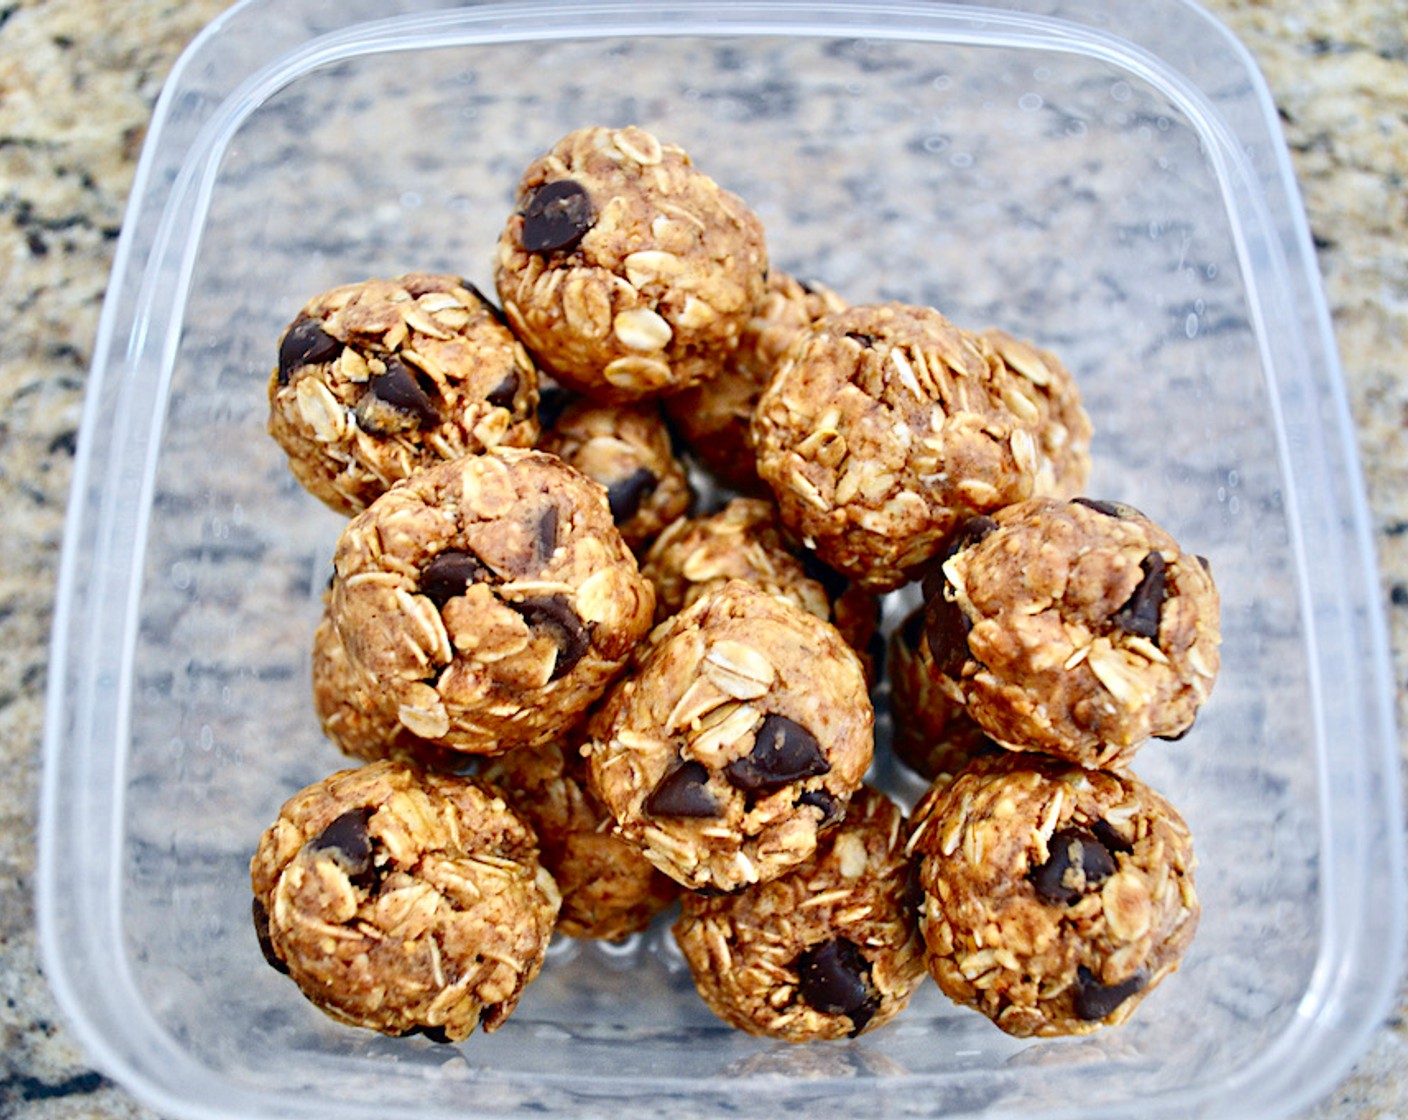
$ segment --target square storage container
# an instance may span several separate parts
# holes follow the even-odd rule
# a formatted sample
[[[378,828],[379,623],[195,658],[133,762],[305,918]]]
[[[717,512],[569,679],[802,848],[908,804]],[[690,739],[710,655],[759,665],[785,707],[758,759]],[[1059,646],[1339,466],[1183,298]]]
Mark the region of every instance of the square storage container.
[[[962,3],[689,0],[443,5],[427,0],[248,0],[211,25],[179,62],[157,109],[137,178],[102,321],[79,448],[54,632],[43,794],[39,903],[46,974],[93,1060],[140,1098],[170,1117],[589,1117],[1282,1117],[1328,1089],[1356,1057],[1393,993],[1403,935],[1401,826],[1388,657],[1353,437],[1307,229],[1270,98],[1247,53],[1203,11],[1181,0],[1022,0],[998,10]],[[321,738],[309,697],[309,650],[340,519],[298,488],[264,426],[278,333],[309,296],[337,284],[417,270],[457,272],[491,291],[493,249],[522,167],[573,127],[631,122],[682,145],[704,171],[751,203],[766,224],[773,263],[860,302],[895,299],[935,306],[963,327],[999,326],[1057,352],[1075,373],[1096,429],[1091,494],[1138,505],[1212,563],[1223,597],[1223,671],[1210,703],[1184,741],[1148,745],[1134,769],[1182,810],[1197,840],[1203,921],[1186,963],[1121,1027],[1076,1040],[1013,1040],[927,985],[894,1024],[851,1042],[788,1046],[729,1031],[696,997],[664,923],[618,947],[557,940],[542,974],[504,1028],[453,1047],[380,1037],[329,1021],[263,962],[251,927],[248,858],[285,797],[348,763]]]

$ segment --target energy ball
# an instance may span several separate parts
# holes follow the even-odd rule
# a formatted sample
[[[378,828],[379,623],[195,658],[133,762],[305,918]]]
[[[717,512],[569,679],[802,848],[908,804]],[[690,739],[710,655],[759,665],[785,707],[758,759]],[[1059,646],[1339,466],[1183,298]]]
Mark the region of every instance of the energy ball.
[[[269,379],[269,432],[288,455],[292,471],[302,485],[332,509],[351,516],[398,481],[436,463],[496,447],[530,447],[537,438],[537,370],[496,309],[470,283],[453,276],[416,273],[389,280],[374,280],[337,288],[313,298],[281,336],[277,368]]]
[[[309,1000],[338,1021],[391,1035],[424,1034],[444,1042],[462,1041],[479,1026],[491,1032],[506,1020],[541,967],[560,902],[555,883],[539,863],[533,833],[491,789],[463,776],[429,774],[404,763],[384,761],[336,774],[301,791],[284,804],[275,823],[262,835],[251,863],[255,932],[270,964],[291,977]]]
[[[665,410],[691,452],[724,485],[745,495],[770,496],[770,492],[758,477],[750,425],[757,401],[788,345],[799,331],[827,314],[845,309],[847,303],[824,285],[801,282],[774,267],[769,273],[764,298],[745,325],[738,347],[725,361],[715,377],[665,399]]]
[[[1068,448],[1083,441],[1071,430],[1060,436],[1043,430],[1083,415],[1074,381],[1058,365],[1009,365],[983,336],[962,331],[933,309],[889,303],[854,307],[823,318],[798,333],[759,400],[752,427],[759,475],[774,490],[785,524],[829,566],[879,592],[898,587],[936,553],[959,520],[1031,497],[1043,479],[1055,478],[1080,461]],[[1065,447],[1059,463],[1048,458],[1047,447]]]
[[[654,404],[601,405],[581,400],[567,406],[538,442],[539,449],[556,455],[591,479],[606,488],[609,508],[626,543],[637,552],[650,544],[666,526],[687,512],[693,497],[684,466],[675,456],[668,429]]]
[[[734,579],[656,628],[632,672],[616,683],[592,718],[586,751],[592,786],[616,822],[619,835],[640,849],[653,864],[689,889],[727,891],[777,877],[812,856],[822,830],[842,818],[873,757],[873,713],[860,662],[835,629],[791,602]]]
[[[853,1037],[883,1025],[903,1009],[925,975],[923,947],[918,933],[913,869],[903,850],[907,834],[902,811],[880,791],[864,786],[852,799],[844,821],[822,836],[811,859],[776,879],[725,896],[685,895],[674,933],[703,1000],[727,1024],[750,1033],[795,1042]]]
[[[570,728],[616,676],[653,622],[654,595],[614,524],[603,489],[554,456],[532,450],[504,449],[445,463],[402,482],[347,525],[336,546],[330,613],[349,658],[361,675],[388,698],[400,724],[422,739],[467,753],[493,755],[518,746],[546,743]]]
[[[563,743],[514,751],[490,762],[481,776],[499,788],[510,804],[535,828],[541,848],[541,860],[556,882],[563,899],[557,929],[567,936],[615,941],[647,927],[654,916],[674,902],[681,890],[676,882],[653,867],[637,849],[611,834],[611,819],[587,784],[586,765],[577,748],[577,739],[570,735]]]
[[[1168,533],[1131,506],[1079,497],[1070,501],[1032,499],[963,524],[946,559],[926,577],[926,635],[938,681],[999,744],[1017,750],[1038,750],[1094,768],[1124,766],[1149,737],[1176,738],[1187,732],[1212,689],[1219,667],[1219,597],[1206,561],[1184,552]]]
[[[498,245],[496,285],[511,325],[542,366],[564,384],[602,402],[617,403],[684,389],[716,374],[722,357],[733,351],[762,294],[768,260],[761,223],[746,204],[697,169],[685,152],[639,128],[592,127],[572,132],[527,168],[517,188],[517,210],[509,217]]]
[[[981,1012],[1007,1033],[1018,1036],[1078,1035],[1127,1020],[1141,1000],[1178,966],[1193,937],[1200,911],[1193,880],[1194,853],[1188,828],[1171,804],[1133,776],[1090,770],[1052,758],[1002,753],[974,761],[949,784],[934,787],[915,808],[909,845],[924,893],[920,917],[928,970],[949,998]]]
[[[924,631],[925,612],[922,606],[911,612],[891,634],[886,661],[890,689],[888,699],[892,728],[892,751],[902,763],[930,782],[951,780],[969,761],[1000,749],[938,682]]]

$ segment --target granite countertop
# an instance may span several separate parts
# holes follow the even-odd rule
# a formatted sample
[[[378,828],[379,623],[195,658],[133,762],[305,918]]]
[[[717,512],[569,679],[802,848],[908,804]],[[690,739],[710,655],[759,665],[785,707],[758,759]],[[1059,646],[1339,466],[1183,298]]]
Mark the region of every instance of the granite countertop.
[[[227,6],[226,0],[14,0],[0,4],[0,310],[6,331],[0,364],[0,607],[0,809],[0,1116],[133,1118],[151,1113],[90,1066],[67,1032],[40,973],[34,925],[35,822],[48,636],[65,505],[86,373],[123,208],[154,100],[174,59],[198,30]],[[1408,726],[1408,402],[1408,80],[1408,0],[1213,0],[1207,5],[1251,48],[1275,95],[1312,228],[1358,431],[1390,623],[1400,726]],[[1307,1115],[1322,1120],[1408,1115],[1408,985],[1405,981],[1392,1012],[1349,1077]]]

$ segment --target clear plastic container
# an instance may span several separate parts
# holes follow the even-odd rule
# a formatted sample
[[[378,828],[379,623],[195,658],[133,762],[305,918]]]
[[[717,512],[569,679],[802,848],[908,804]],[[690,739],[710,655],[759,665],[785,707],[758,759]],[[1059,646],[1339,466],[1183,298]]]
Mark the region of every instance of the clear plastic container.
[[[46,974],[93,1060],[142,1099],[171,1117],[770,1116],[1283,1116],[1331,1087],[1388,1006],[1404,935],[1400,807],[1386,644],[1353,440],[1312,250],[1271,101],[1246,52],[1206,14],[1183,0],[1022,0],[999,11],[961,4],[828,2],[488,3],[460,8],[415,0],[250,0],[214,23],[185,54],[161,99],[140,166],[100,331],[80,444],[55,625],[46,745],[39,900]],[[999,325],[1058,351],[1077,374],[1097,429],[1092,493],[1139,505],[1213,562],[1224,598],[1224,669],[1210,705],[1185,741],[1148,747],[1135,768],[1182,809],[1197,837],[1204,918],[1187,963],[1122,1027],[1076,1041],[1016,1041],[927,987],[895,1024],[851,1043],[785,1046],[730,1032],[696,999],[663,924],[621,948],[562,942],[506,1027],[455,1047],[384,1038],[333,1024],[262,962],[249,920],[248,855],[290,793],[346,764],[320,737],[309,702],[308,651],[339,520],[298,488],[265,431],[265,384],[279,331],[308,296],[337,283],[420,268],[459,272],[489,289],[492,249],[521,167],[573,126],[636,122],[676,141],[763,216],[774,263],[861,301],[890,298],[935,305],[963,326]]]

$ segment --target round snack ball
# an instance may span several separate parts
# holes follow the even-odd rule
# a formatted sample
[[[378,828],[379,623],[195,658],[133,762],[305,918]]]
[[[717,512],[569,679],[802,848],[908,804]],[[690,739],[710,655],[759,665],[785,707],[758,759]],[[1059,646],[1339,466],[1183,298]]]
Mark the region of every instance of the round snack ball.
[[[415,762],[432,770],[455,770],[464,764],[466,756],[418,737],[398,721],[395,701],[361,674],[351,660],[326,609],[314,633],[311,670],[314,708],[325,736],[344,754],[362,760],[398,759]]]
[[[950,781],[969,761],[1000,749],[938,682],[924,631],[925,612],[923,606],[913,610],[891,634],[886,661],[890,690],[888,698],[892,724],[892,749],[900,761],[928,781]]]
[[[1082,1034],[1127,1020],[1139,1002],[1177,967],[1194,935],[1200,910],[1193,883],[1194,853],[1188,827],[1169,803],[1135,777],[1091,770],[1042,756],[1001,753],[972,762],[951,784],[935,786],[920,802],[913,815],[909,849],[918,862],[924,897],[920,910],[928,970],[949,998],[980,1011],[1007,1033],[1023,1037]]]
[[[563,899],[557,929],[567,936],[616,941],[647,927],[654,916],[672,904],[681,891],[677,883],[653,867],[636,848],[615,837],[610,830],[611,819],[587,784],[586,765],[577,748],[577,739],[569,736],[565,745],[552,744],[510,752],[487,765],[481,776],[498,787],[510,804],[535,828],[541,848],[541,860],[556,882]]]
[[[734,498],[716,513],[674,521],[657,539],[642,562],[642,571],[656,589],[656,621],[664,621],[734,578],[744,580],[772,594],[787,598],[817,617],[833,623],[850,646],[863,655],[878,625],[879,600],[817,562],[806,550],[792,545],[781,529],[775,504],[759,498]]]
[[[1074,382],[1041,365],[1043,384],[1002,360],[982,336],[961,331],[933,309],[889,303],[859,306],[825,317],[798,333],[757,404],[752,427],[759,474],[774,491],[785,523],[831,567],[876,590],[893,590],[936,553],[959,520],[1032,496],[1039,481],[1057,473],[1043,449],[1065,441],[1041,431],[1079,408]]]
[[[468,282],[453,276],[414,273],[391,280],[374,280],[337,288],[313,298],[281,336],[278,365],[269,382],[269,432],[288,455],[293,472],[303,486],[335,511],[350,515],[360,511],[395,482],[436,463],[494,447],[530,447],[538,437],[536,369],[495,308]]]
[[[864,786],[852,799],[844,821],[823,835],[812,858],[778,878],[724,896],[685,895],[674,933],[703,1000],[727,1024],[750,1033],[795,1042],[852,1037],[884,1025],[903,1009],[925,975],[923,947],[918,933],[913,868],[904,852],[905,824],[901,810],[880,791]]]
[[[685,152],[639,128],[588,127],[569,134],[527,168],[517,188],[517,211],[510,216],[499,242],[495,283],[510,323],[541,364],[565,384],[605,403],[628,401],[685,388],[716,374],[721,357],[735,348],[746,322],[761,298],[768,263],[761,224],[746,204],[697,169]]]
[[[674,456],[670,434],[654,404],[622,405],[600,405],[582,399],[568,406],[539,440],[539,449],[556,455],[607,490],[608,505],[626,543],[637,552],[649,544],[670,523],[688,511],[693,496],[683,464]]]
[[[616,822],[619,835],[640,848],[651,862],[688,888],[727,891],[779,876],[813,854],[821,831],[844,815],[846,804],[861,782],[873,756],[873,713],[859,661],[834,628],[791,602],[734,579],[656,628],[631,673],[616,683],[592,718],[586,750],[592,786]]]
[[[769,496],[770,492],[758,477],[750,426],[756,403],[779,360],[798,331],[825,315],[845,309],[847,303],[824,285],[801,282],[774,267],[769,271],[764,298],[745,325],[737,349],[724,360],[718,374],[702,383],[666,398],[665,409],[675,427],[698,460],[724,485],[745,494]]]
[[[424,1033],[441,1041],[462,1041],[479,1025],[491,1032],[503,1023],[541,967],[560,902],[555,883],[539,863],[533,833],[493,790],[468,778],[428,773],[402,762],[384,761],[336,774],[299,792],[282,806],[278,819],[262,836],[251,862],[254,924],[269,964],[290,975],[309,1000],[338,1021],[394,1035]]]
[[[1172,536],[1130,506],[1081,498],[1067,502],[1036,498],[964,524],[951,544],[951,554],[925,578],[927,638],[938,680],[998,744],[1018,750],[1037,750],[1093,767],[1122,767],[1149,737],[1177,738],[1187,731],[1210,693],[1219,668],[1219,598],[1205,560],[1182,552]]]
[[[550,740],[570,728],[605,689],[653,623],[654,596],[615,526],[603,489],[554,456],[533,450],[503,449],[440,465],[400,483],[347,525],[336,546],[330,612],[350,658],[359,672],[395,706],[398,721],[418,737],[464,752],[487,755]]]

